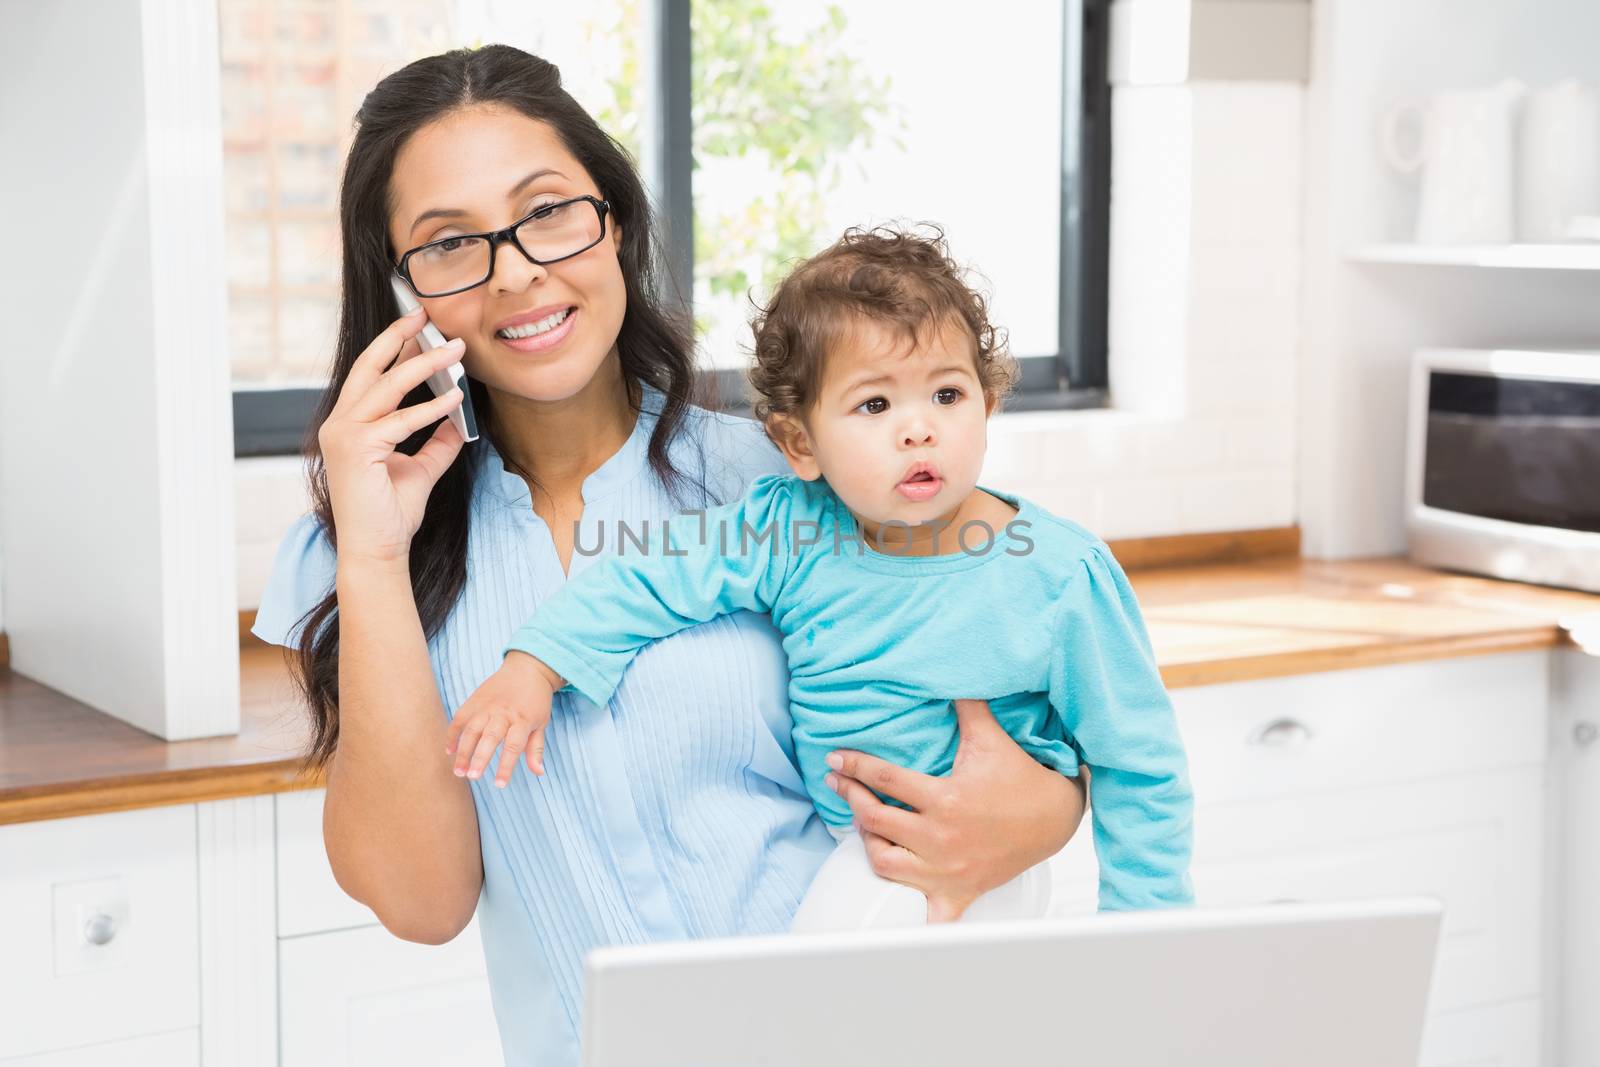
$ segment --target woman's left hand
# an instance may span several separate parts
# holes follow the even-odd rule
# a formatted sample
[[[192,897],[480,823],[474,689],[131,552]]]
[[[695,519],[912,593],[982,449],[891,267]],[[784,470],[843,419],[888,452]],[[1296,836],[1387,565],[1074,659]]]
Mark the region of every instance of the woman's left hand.
[[[1086,808],[1086,767],[1075,781],[1036,762],[1000,726],[984,700],[956,700],[960,740],[953,767],[947,778],[924,775],[853,750],[839,750],[827,757],[834,771],[826,781],[851,806],[873,869],[879,876],[920,889],[929,901],[929,923],[955,921],[976,898],[1056,854],[1076,832]],[[873,790],[912,806],[910,811],[883,803]]]

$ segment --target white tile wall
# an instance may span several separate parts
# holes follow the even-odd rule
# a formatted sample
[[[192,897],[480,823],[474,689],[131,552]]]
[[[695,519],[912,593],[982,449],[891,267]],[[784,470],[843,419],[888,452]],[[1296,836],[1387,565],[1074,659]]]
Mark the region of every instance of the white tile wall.
[[[985,481],[1029,495],[1110,539],[1279,526],[1296,522],[1296,366],[1299,343],[1301,166],[1304,88],[1297,84],[1253,82],[1119,88],[1115,91],[1110,332],[1113,412],[1002,415],[993,427]]]
[[[281,538],[296,518],[310,509],[302,461],[299,457],[263,457],[238,460],[235,465],[235,487],[238,584],[241,607],[252,609],[257,606]]]

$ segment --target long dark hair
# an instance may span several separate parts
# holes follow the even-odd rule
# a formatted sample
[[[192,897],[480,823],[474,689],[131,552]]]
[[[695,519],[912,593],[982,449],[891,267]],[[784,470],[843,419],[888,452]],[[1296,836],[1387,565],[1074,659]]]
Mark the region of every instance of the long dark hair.
[[[334,363],[304,445],[312,508],[335,549],[337,538],[317,429],[330,414],[355,358],[397,316],[388,280],[394,253],[388,243],[389,187],[395,161],[404,143],[422,127],[466,105],[500,104],[548,124],[595,181],[623,235],[618,253],[625,285],[626,307],[616,344],[625,382],[649,382],[665,397],[648,444],[648,464],[675,498],[696,482],[672,465],[668,449],[695,397],[691,330],[681,295],[668,293],[668,276],[659,262],[651,208],[635,166],[623,148],[563,89],[557,66],[511,46],[456,50],[418,60],[383,79],[367,94],[355,119],[356,132],[346,160],[340,195],[342,242],[342,305]],[[432,639],[465,585],[469,521],[476,467],[465,449],[432,489],[410,551],[410,579],[424,634]],[[336,597],[332,591],[306,615],[293,661],[295,680],[310,707],[313,729],[306,761],[309,767],[325,767],[337,747],[339,732],[338,681],[339,623]],[[496,445],[490,396],[480,382],[468,385],[481,431]],[[434,430],[429,426],[397,446],[399,451],[414,456]],[[432,396],[423,385],[404,398],[407,406]]]

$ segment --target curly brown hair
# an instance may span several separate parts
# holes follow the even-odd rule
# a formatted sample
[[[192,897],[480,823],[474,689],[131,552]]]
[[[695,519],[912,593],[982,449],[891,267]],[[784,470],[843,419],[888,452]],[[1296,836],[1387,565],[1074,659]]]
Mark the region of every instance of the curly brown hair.
[[[987,298],[967,283],[965,270],[952,260],[942,229],[926,223],[907,229],[891,227],[851,228],[833,245],[800,264],[780,283],[754,321],[755,361],[748,378],[756,395],[754,413],[768,427],[773,416],[803,416],[817,399],[824,361],[829,351],[848,341],[852,328],[863,320],[896,328],[915,346],[924,328],[937,329],[954,320],[974,341],[976,370],[986,398],[998,404],[1016,383],[1017,367],[1007,349],[1005,333],[989,323]]]

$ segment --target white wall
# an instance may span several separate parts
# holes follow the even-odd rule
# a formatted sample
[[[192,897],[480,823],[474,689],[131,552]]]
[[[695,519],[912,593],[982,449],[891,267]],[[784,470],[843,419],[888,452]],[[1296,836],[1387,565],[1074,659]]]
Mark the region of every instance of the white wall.
[[[298,456],[244,458],[235,462],[235,520],[237,535],[237,579],[241,608],[252,609],[257,606],[279,543],[288,526],[310,508],[305,482],[303,461]]]
[[[1106,539],[1284,526],[1295,522],[1295,407],[1303,87],[1289,82],[1201,83],[1122,87],[1114,93],[1110,347],[1112,408],[1107,411],[1018,413],[996,419],[985,477],[1080,522]]]
[[[1401,552],[1405,544],[1402,492],[1403,429],[1409,354],[1425,345],[1582,344],[1600,340],[1600,287],[1592,275],[1357,266],[1346,261],[1345,252],[1364,245],[1410,239],[1417,189],[1381,164],[1376,149],[1378,119],[1393,103],[1445,88],[1477,86],[1511,75],[1537,86],[1571,75],[1600,83],[1600,4],[1590,0],[1316,0],[1312,81],[1308,98],[1304,342],[1299,511],[1306,555],[1333,558]]]

